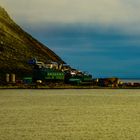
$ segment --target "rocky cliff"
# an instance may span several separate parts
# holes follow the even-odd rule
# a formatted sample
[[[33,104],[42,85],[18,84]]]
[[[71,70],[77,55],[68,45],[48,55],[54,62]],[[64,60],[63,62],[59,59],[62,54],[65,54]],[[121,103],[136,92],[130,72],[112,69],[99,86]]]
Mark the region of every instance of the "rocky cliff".
[[[64,63],[64,61],[57,55],[51,50],[49,48],[38,41],[22,29],[13,21],[5,10],[1,7],[0,8],[0,76],[6,73],[14,73],[18,75],[23,75],[23,73],[27,74],[31,72],[31,67],[27,64],[28,60],[32,58],[36,58],[44,62],[48,61],[49,60],[54,61],[60,63]]]

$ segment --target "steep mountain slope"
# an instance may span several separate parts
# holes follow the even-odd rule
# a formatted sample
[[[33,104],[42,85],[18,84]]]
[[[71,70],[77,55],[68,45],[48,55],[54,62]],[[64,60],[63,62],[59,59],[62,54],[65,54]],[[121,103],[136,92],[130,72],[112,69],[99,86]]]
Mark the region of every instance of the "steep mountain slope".
[[[49,61],[47,60],[55,61],[59,63],[64,63],[64,61],[52,51],[48,48],[39,42],[30,35],[21,29],[9,16],[5,10],[1,7],[0,8],[0,75],[2,75],[5,73],[15,73],[18,75],[25,73],[30,73],[31,71],[31,67],[27,64],[28,60],[34,57],[44,62]]]

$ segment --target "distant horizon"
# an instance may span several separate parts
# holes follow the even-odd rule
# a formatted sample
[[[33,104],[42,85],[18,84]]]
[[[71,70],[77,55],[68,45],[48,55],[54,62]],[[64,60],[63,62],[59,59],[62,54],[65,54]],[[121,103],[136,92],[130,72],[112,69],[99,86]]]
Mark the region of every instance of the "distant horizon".
[[[67,1],[61,0],[58,2],[54,0],[50,1],[40,0],[41,1],[28,0],[20,1],[16,0],[12,1],[8,0],[1,0],[1,4],[18,25],[22,27],[26,31],[53,51],[63,59],[67,63],[71,66],[82,71],[86,71],[91,74],[95,77],[119,77],[136,78],[140,77],[140,14],[139,16],[140,8],[140,2],[137,0],[132,1],[128,0],[121,1],[117,0],[104,0],[106,1],[96,0],[95,1],[89,0],[86,1],[82,0],[77,0]]]

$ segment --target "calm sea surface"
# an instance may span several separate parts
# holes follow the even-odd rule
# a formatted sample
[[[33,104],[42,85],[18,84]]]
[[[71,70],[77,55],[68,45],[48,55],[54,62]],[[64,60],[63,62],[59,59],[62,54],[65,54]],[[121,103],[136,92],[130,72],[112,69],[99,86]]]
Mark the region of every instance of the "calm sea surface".
[[[0,94],[2,93],[6,93],[6,95],[12,95],[16,94],[17,96],[17,94],[22,95],[22,94],[27,95],[32,95],[30,96],[34,95],[39,94],[37,95],[42,95],[44,96],[46,94],[53,94],[74,95],[72,94],[80,96],[81,95],[89,95],[93,94],[99,96],[103,94],[107,95],[107,96],[115,93],[119,94],[128,93],[128,94],[135,93],[140,93],[140,89],[7,89],[5,90],[0,90]]]
[[[125,83],[126,82],[136,83],[140,83],[140,79],[120,79],[121,81]]]
[[[62,90],[46,89],[42,90],[38,89],[22,89],[11,90],[0,90],[0,140],[65,140],[129,140],[140,140],[140,89],[81,89],[66,89]]]

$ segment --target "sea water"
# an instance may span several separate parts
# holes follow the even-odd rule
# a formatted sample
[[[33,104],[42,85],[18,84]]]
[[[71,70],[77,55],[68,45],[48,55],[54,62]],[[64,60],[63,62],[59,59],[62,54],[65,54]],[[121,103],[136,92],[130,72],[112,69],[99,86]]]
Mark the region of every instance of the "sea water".
[[[131,78],[132,79],[126,78],[124,79],[120,79],[120,81],[122,81],[124,83],[140,83],[140,79],[139,78],[135,79]]]
[[[140,89],[68,89],[62,90],[46,89],[42,90],[38,89],[24,89],[20,90],[18,89],[16,90],[0,90],[0,139],[7,140],[11,139],[18,140],[39,140],[43,139],[54,140],[60,140],[64,139],[75,140],[127,140],[139,140],[140,138]]]

